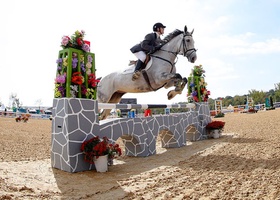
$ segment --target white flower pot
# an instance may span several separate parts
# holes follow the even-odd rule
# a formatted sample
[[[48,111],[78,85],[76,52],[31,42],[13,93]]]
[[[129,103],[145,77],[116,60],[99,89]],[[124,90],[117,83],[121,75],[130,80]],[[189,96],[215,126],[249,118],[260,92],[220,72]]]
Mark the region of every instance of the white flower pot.
[[[105,156],[99,156],[98,158],[94,158],[94,162],[95,166],[97,172],[107,172],[108,170],[108,155],[103,155]]]
[[[213,130],[213,138],[216,139],[220,137],[220,134],[218,129],[214,129],[216,130]]]

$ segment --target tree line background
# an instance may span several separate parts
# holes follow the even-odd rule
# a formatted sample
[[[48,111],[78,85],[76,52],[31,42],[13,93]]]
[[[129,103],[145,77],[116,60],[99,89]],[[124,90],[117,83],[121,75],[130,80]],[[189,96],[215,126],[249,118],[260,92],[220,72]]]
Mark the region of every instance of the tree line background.
[[[215,100],[222,100],[222,105],[223,107],[227,107],[230,105],[235,106],[239,106],[246,105],[247,100],[247,96],[252,98],[254,102],[254,105],[263,104],[265,104],[265,99],[271,96],[273,100],[273,102],[280,102],[280,83],[276,83],[278,84],[274,84],[275,88],[268,91],[269,92],[260,91],[253,89],[248,91],[248,94],[231,96],[221,97],[219,97],[215,99],[209,98],[208,101],[209,106],[210,110],[215,110]],[[173,108],[175,109],[170,109],[171,112],[186,112],[186,109],[182,108]],[[164,109],[153,109],[153,113],[162,114],[164,113]],[[186,102],[179,102],[182,103],[188,103]]]
[[[275,89],[272,89],[267,92],[255,90],[256,89],[249,90],[248,93],[241,96],[239,95],[235,95],[233,98],[232,96],[220,97],[216,99],[211,99],[210,97],[208,101],[210,108],[210,110],[214,110],[215,108],[215,100],[220,99],[222,100],[222,106],[224,107],[228,107],[229,105],[236,106],[241,105],[245,105],[247,100],[247,96],[252,98],[254,102],[254,105],[260,104],[264,104],[265,103],[265,99],[271,96],[273,100],[273,102],[280,102],[280,83],[276,83],[278,84],[275,84]]]

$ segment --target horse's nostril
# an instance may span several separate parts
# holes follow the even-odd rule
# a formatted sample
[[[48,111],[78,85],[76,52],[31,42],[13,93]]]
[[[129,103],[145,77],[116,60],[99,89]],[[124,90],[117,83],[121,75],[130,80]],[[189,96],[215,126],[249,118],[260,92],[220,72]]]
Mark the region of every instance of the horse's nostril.
[[[192,57],[191,61],[193,64],[196,60],[196,56],[195,56],[193,57]]]

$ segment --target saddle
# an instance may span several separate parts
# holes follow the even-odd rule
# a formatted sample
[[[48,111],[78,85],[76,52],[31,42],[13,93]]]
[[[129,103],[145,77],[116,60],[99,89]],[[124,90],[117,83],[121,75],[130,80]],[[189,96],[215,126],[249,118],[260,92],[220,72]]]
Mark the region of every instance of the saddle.
[[[151,58],[152,57],[148,54],[147,54],[144,64],[144,66],[143,64],[140,70],[145,69],[146,65],[147,65]],[[137,61],[138,60],[130,60],[128,66],[135,65],[136,65]]]

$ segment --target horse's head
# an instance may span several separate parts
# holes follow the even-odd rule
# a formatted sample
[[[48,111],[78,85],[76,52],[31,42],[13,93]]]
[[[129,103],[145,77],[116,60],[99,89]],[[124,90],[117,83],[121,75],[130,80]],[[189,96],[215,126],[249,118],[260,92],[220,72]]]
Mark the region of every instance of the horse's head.
[[[194,47],[194,41],[192,35],[194,30],[193,30],[190,32],[188,32],[187,27],[186,25],[184,28],[183,36],[182,37],[182,41],[180,45],[180,49],[179,54],[183,55],[187,58],[189,62],[194,63],[196,60],[197,59],[196,50]]]

